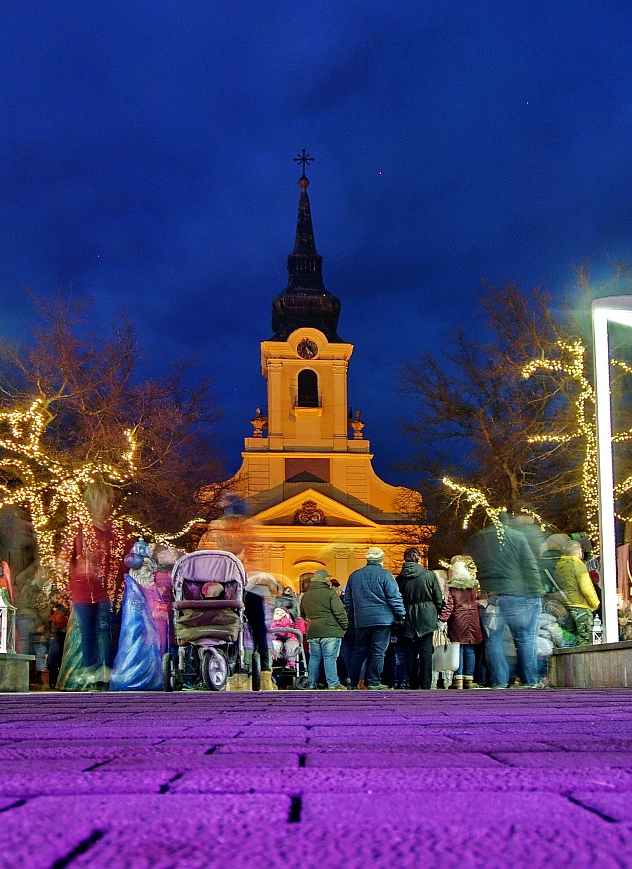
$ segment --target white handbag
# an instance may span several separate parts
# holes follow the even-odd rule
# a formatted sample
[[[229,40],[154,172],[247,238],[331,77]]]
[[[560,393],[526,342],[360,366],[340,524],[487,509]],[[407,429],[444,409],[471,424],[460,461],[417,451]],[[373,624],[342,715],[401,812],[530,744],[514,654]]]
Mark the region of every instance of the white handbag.
[[[449,646],[437,648],[433,653],[432,664],[433,671],[443,671],[445,670],[454,671],[458,669],[460,660],[460,643],[456,642],[451,642]]]

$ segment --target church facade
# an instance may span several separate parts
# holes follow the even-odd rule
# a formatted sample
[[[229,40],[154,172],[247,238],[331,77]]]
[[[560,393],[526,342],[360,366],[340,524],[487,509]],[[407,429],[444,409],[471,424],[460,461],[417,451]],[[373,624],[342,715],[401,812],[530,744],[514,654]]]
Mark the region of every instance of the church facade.
[[[350,411],[347,389],[347,371],[355,347],[338,336],[340,301],[324,288],[321,258],[315,246],[307,178],[303,171],[294,251],[288,257],[288,286],[272,301],[272,337],[261,342],[261,372],[267,383],[267,408],[258,409],[252,421],[253,434],[245,439],[241,468],[234,479],[234,491],[245,500],[249,517],[246,538],[246,568],[264,570],[284,577],[283,582],[299,589],[301,574],[324,568],[344,586],[350,573],[366,563],[364,555],[369,545],[379,545],[386,553],[385,566],[398,572],[406,545],[410,545],[408,512],[411,499],[420,504],[419,495],[382,481],[373,470],[370,443],[364,436],[360,411]],[[416,525],[415,539],[430,537],[434,528]]]

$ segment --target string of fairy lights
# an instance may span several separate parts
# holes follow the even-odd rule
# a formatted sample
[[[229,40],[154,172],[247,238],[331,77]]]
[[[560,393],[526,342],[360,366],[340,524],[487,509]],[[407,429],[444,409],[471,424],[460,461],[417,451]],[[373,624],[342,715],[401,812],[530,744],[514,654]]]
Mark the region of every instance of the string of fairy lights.
[[[502,542],[504,538],[504,527],[499,516],[507,511],[505,507],[496,508],[491,505],[486,495],[479,489],[458,482],[446,476],[442,481],[445,486],[457,494],[458,498],[463,500],[469,505],[465,514],[462,525],[463,529],[468,529],[471,518],[476,511],[481,508],[494,525],[500,541]]]
[[[595,543],[598,553],[598,500],[597,467],[597,445],[594,389],[586,376],[585,367],[586,348],[580,339],[571,343],[559,341],[560,358],[543,357],[532,360],[524,366],[522,373],[524,378],[528,379],[540,371],[564,374],[577,384],[578,390],[574,403],[575,407],[575,430],[566,434],[550,432],[528,438],[530,443],[552,443],[563,444],[580,438],[583,442],[584,458],[582,464],[581,490],[586,516],[588,533]]]
[[[582,465],[581,489],[587,520],[588,531],[595,544],[595,553],[599,552],[597,450],[596,417],[596,399],[594,389],[587,377],[585,364],[586,348],[580,339],[572,343],[559,341],[560,358],[556,359],[545,357],[532,360],[523,368],[523,377],[529,378],[539,371],[546,371],[552,373],[564,373],[577,383],[578,391],[575,400],[575,430],[567,434],[551,432],[530,438],[531,443],[566,443],[575,439],[582,439],[584,446],[584,459]],[[632,440],[632,428],[624,431],[614,433],[612,439],[615,444]],[[632,489],[632,475],[615,487],[616,494],[621,495]],[[621,360],[611,359],[611,366],[620,368],[625,374],[632,374],[632,367]],[[617,514],[617,518],[630,522],[632,517]]]
[[[124,430],[126,445],[116,464],[104,461],[63,462],[45,447],[44,433],[54,417],[49,408],[50,400],[40,396],[25,409],[0,410],[0,468],[6,480],[16,481],[14,486],[0,481],[0,506],[23,506],[28,510],[37,536],[40,562],[62,598],[68,598],[68,559],[60,558],[60,552],[68,552],[80,528],[84,536],[84,545],[97,556],[99,549],[92,530],[92,518],[83,494],[88,486],[100,482],[120,486],[130,481],[136,472],[135,459],[138,448],[135,429]],[[182,537],[197,524],[206,522],[197,517],[175,534],[156,534],[131,516],[115,516],[111,521],[111,538],[110,569],[106,572],[105,583],[112,604],[119,608],[122,591],[117,580],[118,569],[123,557],[126,537],[131,533],[153,538],[168,545]],[[50,522],[62,508],[65,514],[63,529],[59,533]]]
[[[573,342],[558,341],[559,359],[544,356],[529,361],[521,371],[525,380],[541,372],[565,375],[577,384],[577,392],[574,402],[575,411],[574,428],[571,432],[548,432],[529,438],[529,442],[535,444],[565,444],[575,440],[583,441],[583,456],[580,488],[586,515],[588,533],[595,544],[595,553],[599,553],[597,450],[595,391],[586,374],[586,347],[580,339]],[[474,511],[482,508],[502,536],[502,526],[499,517],[505,508],[493,508],[484,493],[477,489],[444,477],[443,483],[469,504],[462,527],[467,528]],[[632,474],[615,487],[615,494],[620,495],[632,490]],[[632,440],[632,429],[614,433],[612,439],[615,444]],[[612,359],[611,365],[620,369],[626,374],[632,374],[632,366],[620,360]],[[627,522],[632,520],[632,516],[624,516],[617,513],[617,518]],[[534,520],[543,525],[543,519],[534,513]]]

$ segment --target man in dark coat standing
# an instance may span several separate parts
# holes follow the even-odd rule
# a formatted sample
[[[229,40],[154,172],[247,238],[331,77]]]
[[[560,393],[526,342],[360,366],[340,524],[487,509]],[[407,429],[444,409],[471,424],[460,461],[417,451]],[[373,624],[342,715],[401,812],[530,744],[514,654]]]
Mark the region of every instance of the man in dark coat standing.
[[[404,564],[397,580],[405,608],[404,640],[406,652],[406,664],[410,689],[430,689],[432,680],[433,633],[437,626],[439,613],[443,606],[443,597],[435,573],[421,566],[421,552],[415,547],[410,547],[404,553]]]
[[[371,547],[366,551],[367,566],[350,573],[345,592],[345,605],[351,626],[355,624],[356,632],[354,650],[352,655],[350,676],[352,689],[357,687],[363,662],[366,658],[365,685],[370,690],[383,690],[387,688],[381,681],[384,658],[390,640],[392,623],[404,618],[406,614],[399,589],[392,574],[383,568],[384,552],[378,547]]]

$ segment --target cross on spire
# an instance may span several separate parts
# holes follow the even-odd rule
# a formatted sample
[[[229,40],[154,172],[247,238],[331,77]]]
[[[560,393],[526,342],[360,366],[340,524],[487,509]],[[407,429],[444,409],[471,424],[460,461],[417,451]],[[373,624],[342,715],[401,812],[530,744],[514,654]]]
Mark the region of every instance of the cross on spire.
[[[301,153],[300,153],[294,158],[294,162],[301,163],[302,165],[302,177],[306,177],[305,170],[307,164],[313,162],[314,158],[307,153],[305,148],[303,148]]]

